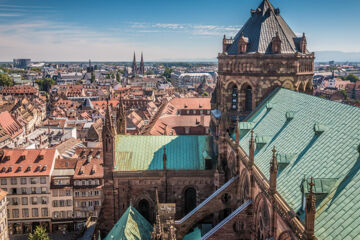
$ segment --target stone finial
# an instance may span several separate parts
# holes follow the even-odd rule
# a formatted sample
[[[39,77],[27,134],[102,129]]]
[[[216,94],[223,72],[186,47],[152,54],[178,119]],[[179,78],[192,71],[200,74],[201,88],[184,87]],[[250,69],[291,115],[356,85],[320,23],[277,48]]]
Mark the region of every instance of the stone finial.
[[[272,151],[273,153],[271,164],[270,162],[270,192],[271,194],[275,194],[276,192],[277,178],[277,174],[278,164],[276,154],[276,150],[275,145]]]
[[[311,240],[315,240],[316,238],[314,232],[315,228],[314,223],[315,225],[316,205],[316,199],[315,195],[313,191],[313,187],[315,186],[315,184],[312,176],[309,185],[310,187],[309,192],[306,197],[305,217],[305,231],[306,239]]]
[[[300,43],[300,52],[303,54],[307,53],[306,52],[307,46],[307,42],[306,38],[305,33],[303,33]]]

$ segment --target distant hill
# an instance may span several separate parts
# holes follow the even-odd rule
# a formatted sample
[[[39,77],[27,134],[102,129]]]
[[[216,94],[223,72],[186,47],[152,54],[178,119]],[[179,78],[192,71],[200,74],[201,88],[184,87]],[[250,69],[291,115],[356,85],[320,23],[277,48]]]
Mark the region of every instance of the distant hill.
[[[332,51],[319,51],[315,52],[316,59],[314,60],[317,62],[325,62],[329,61],[344,62],[348,61],[351,62],[360,62],[360,52],[350,52]]]

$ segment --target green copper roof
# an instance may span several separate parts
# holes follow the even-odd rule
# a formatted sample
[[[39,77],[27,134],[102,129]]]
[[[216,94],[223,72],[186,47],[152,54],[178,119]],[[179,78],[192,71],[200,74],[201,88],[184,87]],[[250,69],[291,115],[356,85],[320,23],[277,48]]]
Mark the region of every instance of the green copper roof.
[[[134,207],[130,206],[121,217],[106,237],[105,240],[150,240],[151,234],[153,230],[152,226]]]
[[[201,230],[197,227],[196,227],[193,232],[189,233],[186,235],[185,236],[183,239],[184,240],[200,240],[201,238]]]
[[[131,136],[117,135],[115,143],[115,171],[127,171],[150,170],[159,170],[163,169],[163,148],[166,147],[167,163],[167,169],[176,170],[205,170],[205,159],[207,159],[211,156],[210,145],[211,138],[207,136]]]
[[[302,197],[301,185],[304,178],[314,177],[316,185],[315,190],[321,194],[327,194],[317,206],[317,212],[315,226],[315,233],[318,239],[355,239],[360,236],[360,159],[358,149],[360,142],[360,108],[355,107],[292,91],[284,89],[280,89],[272,94],[247,120],[255,123],[254,134],[264,136],[271,136],[271,140],[255,153],[255,163],[265,175],[269,179],[269,169],[273,146],[275,145],[284,168],[278,172],[277,188],[279,192],[295,212],[301,209]],[[249,131],[240,140],[240,144],[247,153],[249,148]],[[293,118],[288,120],[290,111]],[[268,110],[269,103],[273,107]]]

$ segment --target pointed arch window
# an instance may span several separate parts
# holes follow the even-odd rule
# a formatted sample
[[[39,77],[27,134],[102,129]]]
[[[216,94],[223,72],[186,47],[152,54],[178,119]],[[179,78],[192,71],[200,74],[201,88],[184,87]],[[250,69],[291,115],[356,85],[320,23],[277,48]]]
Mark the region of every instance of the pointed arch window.
[[[233,110],[237,110],[238,106],[238,90],[237,86],[234,86],[232,90],[231,101],[231,109]]]

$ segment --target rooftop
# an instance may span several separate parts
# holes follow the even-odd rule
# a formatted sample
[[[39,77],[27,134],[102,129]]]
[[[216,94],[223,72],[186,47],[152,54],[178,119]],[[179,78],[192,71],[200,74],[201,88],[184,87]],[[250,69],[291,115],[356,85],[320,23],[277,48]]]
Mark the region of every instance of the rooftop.
[[[279,167],[277,183],[277,190],[293,210],[299,214],[303,220],[302,202],[303,196],[300,187],[301,185],[306,193],[305,183],[310,177],[314,177],[316,185],[317,203],[317,210],[315,228],[315,234],[320,239],[353,239],[360,234],[360,225],[358,219],[360,204],[360,158],[359,154],[360,138],[360,108],[355,107],[284,89],[280,89],[276,91],[251,114],[247,121],[253,123],[255,137],[269,140],[256,145],[255,164],[269,180],[269,170],[273,147],[276,146],[279,162]],[[249,148],[249,130],[243,129],[240,145],[247,153]],[[289,112],[293,113],[291,118],[287,118]],[[272,108],[267,108],[267,104],[271,104]]]
[[[167,161],[167,169],[176,170],[205,170],[205,156],[211,155],[210,148],[209,149],[211,138],[207,136],[133,136],[117,135],[115,143],[115,171],[129,171],[152,170],[163,170],[163,159],[164,147],[166,147]]]

